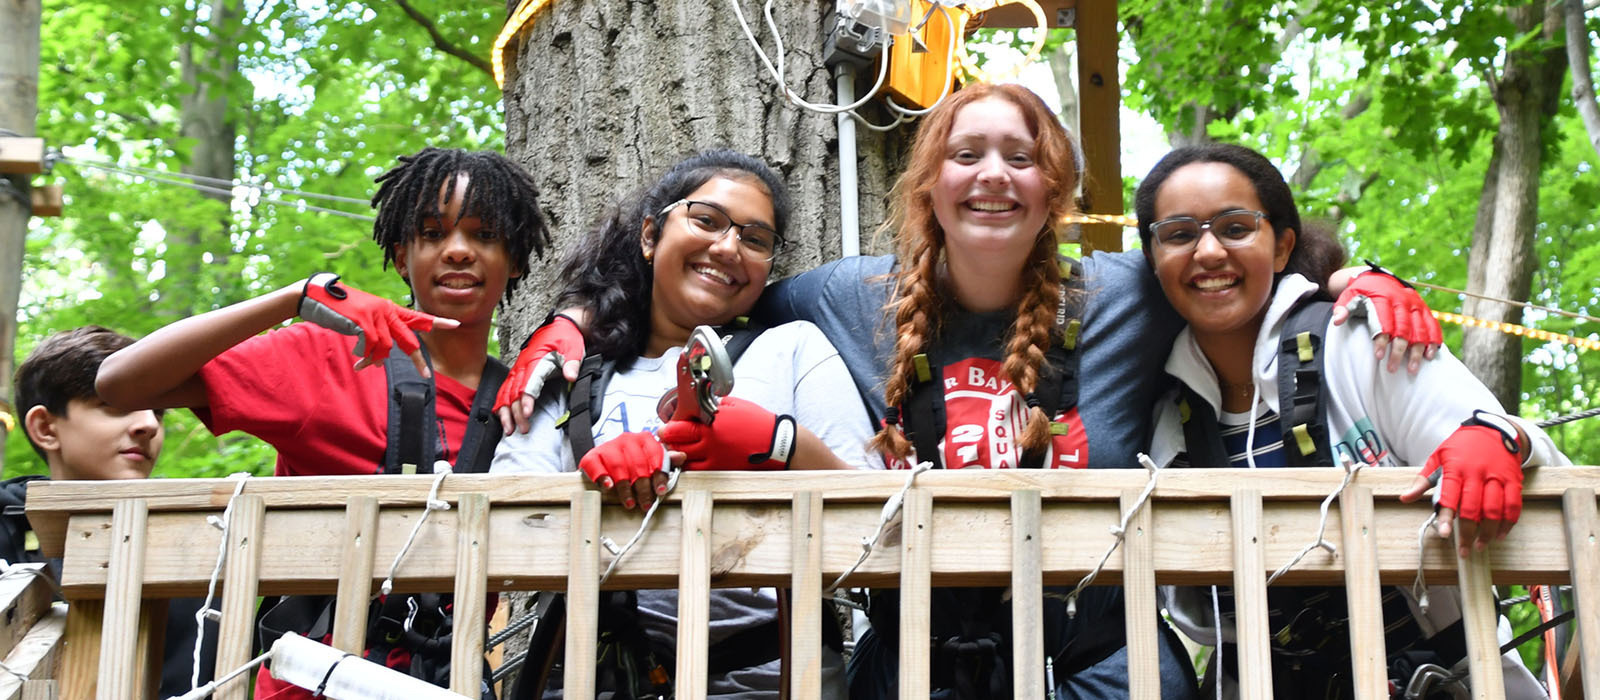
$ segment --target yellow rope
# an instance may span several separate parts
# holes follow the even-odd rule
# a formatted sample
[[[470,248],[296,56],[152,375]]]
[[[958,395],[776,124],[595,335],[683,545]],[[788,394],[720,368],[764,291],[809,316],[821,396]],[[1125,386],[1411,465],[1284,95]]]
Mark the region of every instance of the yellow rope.
[[[491,59],[494,78],[498,87],[504,88],[505,76],[504,53],[511,42],[521,31],[534,14],[540,9],[549,4],[550,0],[522,0],[509,18],[496,38],[491,53]]]
[[[1600,341],[1530,328],[1517,324],[1486,320],[1460,314],[1433,310],[1432,314],[1439,320],[1464,326],[1490,329],[1521,337],[1529,337],[1537,340],[1558,342],[1573,346],[1580,350],[1600,350]]]
[[[1121,214],[1093,214],[1077,212],[1064,216],[1061,220],[1061,224],[1112,224],[1135,229],[1138,225],[1137,217]]]

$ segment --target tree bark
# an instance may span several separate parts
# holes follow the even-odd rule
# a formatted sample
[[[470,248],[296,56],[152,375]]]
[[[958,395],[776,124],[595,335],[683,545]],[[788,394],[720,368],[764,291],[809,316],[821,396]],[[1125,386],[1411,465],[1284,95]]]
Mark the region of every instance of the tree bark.
[[[1552,48],[1509,51],[1502,75],[1496,83],[1494,97],[1501,120],[1495,137],[1496,153],[1485,181],[1485,200],[1489,197],[1492,179],[1492,203],[1480,206],[1478,222],[1481,227],[1487,218],[1488,230],[1476,229],[1469,264],[1469,292],[1522,302],[1529,298],[1534,260],[1533,245],[1538,212],[1539,180],[1542,167],[1542,129],[1554,115],[1565,66],[1565,53],[1557,42]],[[1517,413],[1521,402],[1522,338],[1495,330],[1470,328],[1465,331],[1462,360],[1491,389],[1508,412]],[[1520,34],[1540,28],[1546,45],[1561,35],[1561,6],[1545,8],[1535,4],[1511,8],[1507,12]],[[1464,310],[1468,315],[1504,323],[1520,323],[1520,307],[1469,298]]]
[[[238,54],[235,35],[242,12],[239,0],[210,0],[205,37],[191,28],[189,39],[179,49],[182,80],[193,90],[179,97],[181,137],[194,140],[187,159],[179,168],[185,174],[228,180],[234,180],[236,124],[229,110],[228,87],[238,69]],[[213,229],[194,228],[179,234],[189,248],[190,257],[182,272],[188,275],[186,282],[170,288],[202,291],[193,296],[187,315],[209,310],[212,303],[203,292],[222,285],[203,281],[202,259],[209,252],[214,263],[223,263],[231,252],[230,228],[231,215],[225,208],[222,216]],[[232,195],[212,192],[202,196],[222,202],[226,208]]]
[[[41,0],[10,0],[0,3],[0,129],[31,137],[35,133],[40,53]],[[31,204],[24,203],[30,189],[27,175],[8,178],[12,186],[0,191],[0,400],[4,401],[3,411],[13,401],[11,380],[15,365],[15,345],[26,232],[31,215]],[[0,474],[5,468],[4,446],[7,435],[4,423],[0,423]],[[13,411],[20,425],[20,411]],[[20,197],[9,195],[10,191],[20,193]]]
[[[1597,102],[1591,72],[1591,56],[1589,36],[1585,21],[1585,12],[1582,0],[1564,0],[1564,19],[1568,61],[1573,81],[1571,93],[1592,147],[1596,152],[1600,154],[1600,106]]]
[[[517,41],[504,96],[507,154],[528,169],[540,187],[540,200],[552,228],[556,251],[535,264],[501,319],[502,348],[516,348],[550,309],[558,285],[559,260],[579,237],[586,236],[608,206],[689,153],[713,147],[727,147],[764,158],[787,180],[793,205],[787,236],[792,243],[774,274],[799,272],[840,256],[839,183],[835,118],[790,106],[748,42],[726,0],[573,0],[552,3],[531,21]],[[821,61],[823,40],[835,7],[831,0],[796,0],[779,4],[774,12],[786,51],[786,82],[810,102],[834,103],[833,79]],[[885,213],[884,201],[912,129],[884,133],[857,130],[862,250],[886,250],[873,234]],[[775,50],[757,3],[742,0],[746,19],[769,55]],[[858,78],[858,95],[870,88],[876,71],[865,69]],[[867,116],[880,122],[888,120],[870,109]]]
[[[1076,42],[1063,42],[1057,48],[1054,54],[1047,59],[1059,97],[1059,114],[1064,124],[1072,126],[1074,134],[1081,138],[1082,131],[1079,127],[1079,100],[1075,77],[1077,73]]]

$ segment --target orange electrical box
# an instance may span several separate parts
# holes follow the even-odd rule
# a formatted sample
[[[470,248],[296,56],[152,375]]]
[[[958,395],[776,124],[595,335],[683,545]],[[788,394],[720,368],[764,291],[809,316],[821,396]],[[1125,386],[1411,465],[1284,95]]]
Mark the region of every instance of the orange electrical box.
[[[955,80],[954,64],[957,58],[951,46],[959,46],[960,36],[967,14],[963,9],[949,9],[948,14],[935,8],[925,0],[912,0],[915,20],[920,21],[927,16],[927,21],[914,33],[916,40],[910,35],[896,36],[889,52],[890,67],[885,88],[902,107],[917,109],[927,108],[939,100],[949,82]]]

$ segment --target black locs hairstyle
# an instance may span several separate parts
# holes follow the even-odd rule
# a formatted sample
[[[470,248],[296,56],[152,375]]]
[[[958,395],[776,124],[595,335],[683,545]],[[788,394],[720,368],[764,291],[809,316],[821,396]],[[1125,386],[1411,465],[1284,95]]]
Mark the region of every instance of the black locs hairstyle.
[[[538,201],[538,190],[531,177],[525,170],[498,153],[428,147],[413,155],[399,157],[400,164],[376,178],[379,187],[371,202],[378,211],[373,229],[373,238],[384,250],[384,267],[394,262],[397,248],[411,240],[418,233],[423,218],[440,216],[439,193],[445,182],[459,173],[467,173],[469,180],[461,215],[481,218],[489,229],[499,233],[507,246],[514,271],[527,272],[531,253],[542,254],[550,242],[550,235]],[[506,298],[516,289],[519,278],[511,278],[506,287]]]
[[[1321,286],[1345,262],[1346,254],[1334,235],[1320,225],[1309,228],[1303,225],[1292,191],[1278,168],[1267,158],[1253,149],[1235,144],[1211,143],[1176,148],[1161,159],[1140,184],[1135,195],[1135,208],[1139,223],[1139,236],[1148,260],[1152,250],[1152,225],[1156,220],[1156,198],[1161,187],[1176,170],[1190,164],[1215,162],[1231,166],[1249,179],[1265,211],[1267,220],[1276,234],[1290,228],[1297,233],[1295,247],[1282,274],[1299,273]]]
[[[770,195],[778,233],[784,233],[789,215],[789,200],[782,180],[767,164],[756,158],[724,148],[697,153],[669,168],[663,175],[610,208],[599,223],[596,232],[580,241],[568,254],[562,269],[563,288],[558,297],[558,306],[587,305],[592,315],[587,338],[589,350],[612,360],[627,360],[642,354],[649,335],[653,269],[640,252],[640,236],[647,219],[653,219],[663,208],[687,196],[716,176],[758,180]]]
[[[95,380],[101,363],[110,355],[134,342],[132,338],[100,326],[85,326],[51,335],[41,342],[18,367],[14,376],[14,395],[19,416],[24,415],[35,406],[42,406],[53,415],[66,416],[69,401],[96,397]],[[44,458],[44,452],[36,445],[32,446]]]

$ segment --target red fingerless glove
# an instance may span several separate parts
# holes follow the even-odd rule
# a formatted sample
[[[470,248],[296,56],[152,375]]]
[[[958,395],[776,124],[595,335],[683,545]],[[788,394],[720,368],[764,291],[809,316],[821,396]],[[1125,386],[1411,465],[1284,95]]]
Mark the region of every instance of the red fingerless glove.
[[[358,337],[352,354],[369,361],[380,362],[387,358],[392,347],[397,347],[405,354],[415,353],[420,346],[413,331],[430,331],[434,326],[434,316],[400,306],[386,299],[338,284],[339,275],[325,272],[312,275],[304,285],[298,309],[301,318],[339,333]]]
[[[754,403],[730,397],[721,400],[714,420],[709,426],[694,420],[675,420],[667,422],[659,429],[657,436],[669,449],[684,452],[687,456],[683,466],[687,470],[786,470],[793,455],[797,434],[795,420],[789,415],[776,415]]]
[[[1370,269],[1356,275],[1336,301],[1337,305],[1346,307],[1354,314],[1365,314],[1367,318],[1378,326],[1378,333],[1386,333],[1405,340],[1410,345],[1439,345],[1442,341],[1442,330],[1430,309],[1414,288],[1374,263],[1367,261]]]
[[[555,314],[532,334],[524,344],[496,395],[494,406],[495,411],[505,408],[525,393],[537,398],[540,394],[544,384],[552,374],[558,374],[563,363],[570,359],[583,358],[585,349],[583,333],[572,319],[565,315]]]
[[[608,489],[617,483],[626,483],[641,479],[647,479],[667,466],[667,453],[664,445],[648,432],[627,432],[591,449],[579,462],[579,469],[597,484]]]
[[[1508,439],[1506,433],[1479,420],[1476,415],[1447,438],[1428,459],[1423,474],[1438,480],[1439,490],[1436,499],[1438,505],[1455,511],[1458,518],[1469,520],[1498,520],[1513,524],[1519,519],[1522,506],[1523,472],[1518,454],[1515,433]]]

